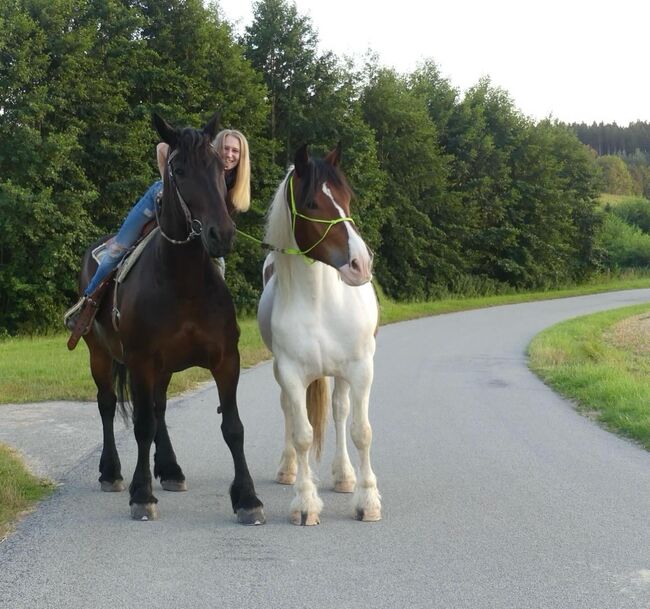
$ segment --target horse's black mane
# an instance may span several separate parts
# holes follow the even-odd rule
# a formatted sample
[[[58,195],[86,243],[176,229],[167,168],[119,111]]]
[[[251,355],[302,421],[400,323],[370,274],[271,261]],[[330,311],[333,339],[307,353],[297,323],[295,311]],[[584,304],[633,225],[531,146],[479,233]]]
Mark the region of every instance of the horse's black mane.
[[[181,155],[191,163],[195,163],[200,159],[210,155],[218,156],[211,146],[211,141],[208,135],[202,130],[188,127],[181,130],[177,142],[176,148]]]

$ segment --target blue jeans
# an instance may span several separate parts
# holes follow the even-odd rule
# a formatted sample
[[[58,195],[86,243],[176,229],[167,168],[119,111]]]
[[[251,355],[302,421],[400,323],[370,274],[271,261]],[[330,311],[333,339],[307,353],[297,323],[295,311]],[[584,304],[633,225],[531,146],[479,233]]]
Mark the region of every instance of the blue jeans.
[[[143,228],[155,215],[155,203],[157,195],[162,189],[162,181],[158,179],[148,190],[130,211],[115,237],[108,242],[107,250],[98,267],[93,277],[84,291],[85,296],[90,295],[110,272],[118,265],[128,250],[137,240]]]

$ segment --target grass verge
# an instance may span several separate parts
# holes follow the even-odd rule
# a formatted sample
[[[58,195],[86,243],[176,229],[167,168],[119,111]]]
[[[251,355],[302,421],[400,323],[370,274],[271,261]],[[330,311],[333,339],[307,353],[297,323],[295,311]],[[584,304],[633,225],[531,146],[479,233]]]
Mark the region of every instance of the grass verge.
[[[596,420],[609,430],[632,439],[650,451],[650,318],[646,317],[650,310],[650,305],[646,304],[596,314],[563,322],[544,331],[535,337],[529,346],[530,368],[556,391],[573,400],[578,411]],[[623,332],[619,330],[635,320],[634,331]]]
[[[13,524],[19,515],[27,510],[37,501],[42,499],[50,493],[54,487],[51,482],[35,477],[28,472],[18,454],[12,449],[0,444],[0,540],[4,539],[11,530]]]

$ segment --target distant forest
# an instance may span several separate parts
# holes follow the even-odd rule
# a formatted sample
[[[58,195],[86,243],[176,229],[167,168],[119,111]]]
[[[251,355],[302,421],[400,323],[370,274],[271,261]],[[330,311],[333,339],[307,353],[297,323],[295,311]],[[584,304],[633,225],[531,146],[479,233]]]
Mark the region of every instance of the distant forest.
[[[568,125],[580,141],[592,148],[597,156],[596,162],[600,169],[602,181],[601,188],[604,192],[623,195],[640,195],[650,199],[650,123],[638,121],[624,127],[614,124],[593,123],[590,127],[584,123]]]
[[[638,151],[642,151],[646,155],[650,154],[650,123],[638,121],[623,127],[615,123],[611,124],[595,123],[588,125],[584,123],[570,125],[575,132],[581,142],[590,146],[596,151],[599,156],[608,155],[632,155]]]

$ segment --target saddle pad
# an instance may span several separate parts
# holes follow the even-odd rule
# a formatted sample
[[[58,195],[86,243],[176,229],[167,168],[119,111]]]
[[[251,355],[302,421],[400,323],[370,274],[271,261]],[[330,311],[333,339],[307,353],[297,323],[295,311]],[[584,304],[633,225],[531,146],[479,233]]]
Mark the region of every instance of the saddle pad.
[[[115,280],[118,284],[123,282],[131,269],[132,269],[142,252],[152,239],[154,235],[158,233],[159,229],[158,226],[152,230],[143,238],[139,241],[133,251],[125,257],[118,269]]]

